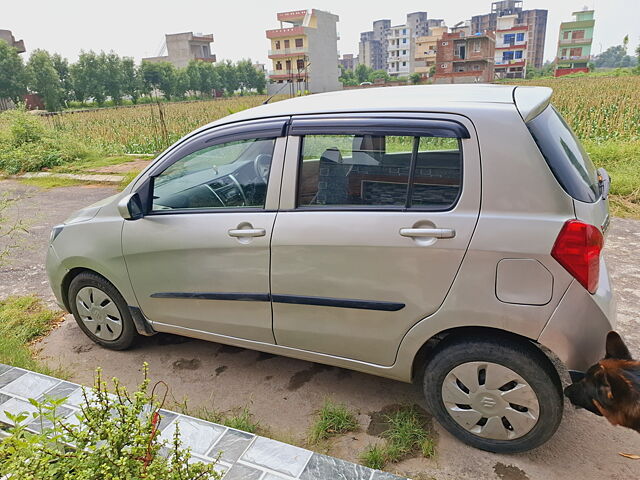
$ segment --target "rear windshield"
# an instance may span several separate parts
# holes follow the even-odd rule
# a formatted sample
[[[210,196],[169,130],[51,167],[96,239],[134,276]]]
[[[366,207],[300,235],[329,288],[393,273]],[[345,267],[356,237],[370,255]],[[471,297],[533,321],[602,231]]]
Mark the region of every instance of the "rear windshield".
[[[591,160],[578,139],[562,117],[551,105],[538,116],[527,124],[530,131],[554,175],[565,191],[575,199],[584,202],[594,203],[600,196],[596,169]]]

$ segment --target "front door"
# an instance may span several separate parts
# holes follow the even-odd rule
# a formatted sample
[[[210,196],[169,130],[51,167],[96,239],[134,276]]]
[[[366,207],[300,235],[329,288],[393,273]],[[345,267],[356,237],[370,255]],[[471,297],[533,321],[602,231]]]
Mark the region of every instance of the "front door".
[[[145,316],[160,330],[165,326],[177,327],[177,331],[194,330],[270,343],[274,343],[269,292],[270,239],[276,214],[285,138],[247,138],[246,131],[242,140],[236,140],[228,135],[200,138],[195,148],[180,149],[151,179],[152,201],[149,213],[139,220],[125,222],[122,237],[123,250],[130,278],[139,304]]]
[[[352,116],[293,120],[284,170],[280,212],[276,220],[272,242],[272,294],[275,336],[277,344],[382,365],[393,365],[401,339],[415,323],[437,311],[447,295],[468,247],[479,214],[480,198],[480,168],[477,144],[472,124],[466,119],[435,115],[427,119],[364,118]]]

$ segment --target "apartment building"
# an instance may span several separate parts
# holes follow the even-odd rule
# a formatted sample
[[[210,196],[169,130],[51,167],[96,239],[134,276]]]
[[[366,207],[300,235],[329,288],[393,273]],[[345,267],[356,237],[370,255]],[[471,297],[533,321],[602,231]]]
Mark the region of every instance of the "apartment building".
[[[359,51],[359,56],[360,62],[374,70],[386,70],[387,66],[386,61],[387,61],[386,38],[387,33],[391,26],[391,21],[387,19],[379,20],[373,22],[373,30],[366,32],[362,32],[360,36]]]
[[[523,10],[523,0],[502,0],[491,3],[491,12],[487,14],[473,16],[471,19],[471,27],[472,33],[488,31],[496,31],[498,28],[498,18],[505,16],[517,15],[517,19],[516,24],[525,25],[528,27],[528,35],[526,64],[531,67],[541,68],[544,62],[544,49],[548,11],[541,9]]]
[[[594,10],[583,10],[572,14],[574,18],[571,22],[561,22],[556,59],[555,77],[578,72],[589,72],[588,63],[591,57],[591,48],[593,40],[593,34],[595,23],[594,14]]]
[[[494,80],[495,35],[492,31],[478,32],[473,34],[469,34],[471,27],[467,26],[457,26],[455,32],[444,33],[438,44],[436,54],[436,71],[434,84],[484,83]]]
[[[199,60],[214,63],[217,57],[211,52],[211,44],[214,40],[212,34],[204,34],[189,32],[170,34],[165,34],[165,42],[159,56],[144,58],[141,60],[151,62],[168,62],[179,68],[185,67],[193,60]],[[166,51],[166,55],[162,54]]]
[[[269,92],[292,93],[308,91],[314,93],[338,90],[343,87],[338,79],[340,75],[338,64],[337,29],[338,16],[329,12],[313,9],[277,13],[277,18],[280,23],[280,28],[266,31],[266,36],[270,41],[271,46],[268,56],[272,63],[272,68],[269,72]],[[288,89],[282,84],[288,84]]]
[[[391,27],[386,38],[387,56],[386,60],[387,66],[387,73],[391,76],[408,76],[413,70],[414,45],[411,28],[407,24]]]
[[[430,34],[425,36],[420,36],[415,38],[414,68],[414,72],[420,73],[422,77],[429,77],[432,69],[435,71],[436,59],[436,55],[438,44],[444,33],[448,32],[448,28],[444,25],[444,21],[440,20],[440,25],[430,27]]]
[[[342,58],[339,60],[339,64],[346,70],[354,71],[359,63],[359,57],[353,54],[343,54]]]
[[[528,26],[524,24],[519,24],[517,14],[500,16],[497,20],[494,70],[495,78],[526,78],[526,71],[528,47]]]
[[[23,40],[16,40],[14,36],[10,30],[4,30],[0,29],[0,40],[4,40],[8,45],[13,47],[17,49],[18,53],[23,53],[26,51],[25,46]]]

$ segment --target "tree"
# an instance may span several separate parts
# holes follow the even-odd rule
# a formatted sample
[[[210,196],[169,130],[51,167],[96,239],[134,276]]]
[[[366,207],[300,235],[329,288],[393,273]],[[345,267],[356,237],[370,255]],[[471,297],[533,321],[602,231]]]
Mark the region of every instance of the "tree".
[[[39,95],[43,99],[45,106],[48,111],[56,111],[60,109],[62,104],[63,91],[61,85],[60,78],[55,68],[50,54],[44,50],[37,49],[31,55],[26,70],[29,90]]]
[[[359,64],[355,69],[355,76],[357,84],[369,81],[370,76],[373,71],[371,68],[364,64]]]
[[[190,89],[190,79],[186,68],[181,68],[176,70],[176,79],[173,93],[176,97],[184,99],[187,93]]]
[[[139,98],[142,92],[141,81],[138,68],[136,66],[133,59],[129,57],[125,57],[121,59],[120,66],[122,82],[122,93],[130,98],[133,104],[137,104]]]
[[[71,76],[73,85],[74,94],[77,100],[83,103],[90,99],[94,99],[99,106],[103,105],[106,98],[103,77],[104,70],[101,63],[100,57],[92,51],[87,52],[81,51],[78,61],[70,67]]]
[[[385,70],[374,70],[376,71],[372,71],[369,75],[369,80],[370,82],[374,82],[377,80],[382,80],[387,81],[389,77],[388,72]]]
[[[349,69],[344,68],[341,64],[339,66],[341,73],[339,80],[344,86],[353,86],[358,85],[359,82],[357,80],[354,71]]]
[[[8,98],[17,103],[22,95],[26,93],[25,80],[25,74],[24,65],[22,59],[15,48],[7,44],[4,40],[0,40],[0,98]]]
[[[259,93],[263,92],[266,85],[266,80],[263,74],[257,70],[250,59],[238,61],[236,65],[236,70],[238,82],[242,91],[249,90],[255,90]]]
[[[149,91],[154,89],[160,91],[166,99],[170,99],[174,94],[176,86],[177,76],[175,67],[170,62],[153,62],[143,61],[141,68],[142,77]]]
[[[234,92],[240,88],[236,68],[231,61],[227,60],[227,61],[221,63],[215,67],[220,77],[222,86],[228,95],[232,95]]]
[[[640,74],[640,45],[638,45],[638,46],[636,49],[637,62],[636,73],[639,74]]]
[[[52,54],[51,59],[54,67],[60,79],[61,97],[63,104],[66,105],[68,101],[72,99],[73,93],[73,87],[68,60],[57,54]]]
[[[636,59],[628,55],[625,45],[617,45],[609,48],[597,56],[595,58],[595,64],[596,68],[621,68],[633,66],[636,64]]]
[[[412,84],[419,84],[421,81],[422,77],[420,73],[415,72],[415,73],[410,74],[409,79]]]
[[[122,61],[120,57],[113,52],[107,53],[102,52],[99,56],[99,64],[100,66],[99,75],[104,93],[111,98],[114,104],[118,105],[121,104],[123,93],[123,72],[121,63]]]

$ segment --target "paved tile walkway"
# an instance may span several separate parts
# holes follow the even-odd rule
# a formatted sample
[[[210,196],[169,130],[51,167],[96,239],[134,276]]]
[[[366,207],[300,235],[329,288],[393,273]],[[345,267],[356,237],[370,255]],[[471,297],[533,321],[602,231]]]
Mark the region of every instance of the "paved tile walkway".
[[[226,472],[223,480],[335,480],[401,480],[400,477],[280,442],[166,410],[162,410],[160,427],[161,439],[170,441],[178,424],[184,446],[191,448],[194,460],[209,463],[220,454],[216,469]],[[66,398],[61,414],[73,422],[83,398],[80,385],[21,369],[0,364],[0,422],[12,425],[5,413],[35,412],[35,407],[28,402],[29,397],[41,400],[46,396],[57,399]],[[35,419],[28,427],[36,432],[41,428],[39,419]]]

